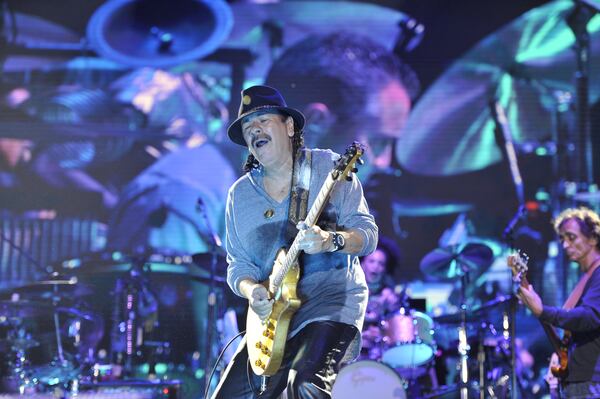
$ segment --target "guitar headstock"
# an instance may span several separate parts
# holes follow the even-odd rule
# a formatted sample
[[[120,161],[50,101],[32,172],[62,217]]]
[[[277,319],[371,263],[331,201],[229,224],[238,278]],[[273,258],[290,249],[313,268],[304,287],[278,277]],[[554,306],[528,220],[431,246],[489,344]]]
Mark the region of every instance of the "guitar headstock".
[[[513,276],[513,281],[522,285],[528,285],[527,281],[526,276],[528,269],[528,264],[529,258],[527,254],[518,251],[513,253],[507,257],[507,264],[511,269]]]
[[[348,181],[352,180],[352,174],[358,171],[356,164],[362,164],[364,163],[361,158],[364,152],[364,148],[363,145],[355,141],[347,148],[344,154],[336,162],[335,167],[332,173],[333,180],[337,180],[343,177]]]

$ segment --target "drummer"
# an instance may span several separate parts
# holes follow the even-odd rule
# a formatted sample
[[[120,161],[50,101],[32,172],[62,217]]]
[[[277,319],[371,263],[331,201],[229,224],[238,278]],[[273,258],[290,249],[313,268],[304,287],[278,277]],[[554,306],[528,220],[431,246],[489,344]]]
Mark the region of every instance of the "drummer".
[[[395,268],[399,265],[400,252],[394,241],[388,238],[380,236],[377,249],[371,254],[362,258],[361,262],[369,290],[369,296],[362,336],[363,342],[363,349],[361,355],[362,358],[374,359],[379,357],[378,344],[382,338],[380,328],[380,323],[390,314],[398,310],[401,305],[401,300],[399,296],[394,290],[396,283],[393,277]]]

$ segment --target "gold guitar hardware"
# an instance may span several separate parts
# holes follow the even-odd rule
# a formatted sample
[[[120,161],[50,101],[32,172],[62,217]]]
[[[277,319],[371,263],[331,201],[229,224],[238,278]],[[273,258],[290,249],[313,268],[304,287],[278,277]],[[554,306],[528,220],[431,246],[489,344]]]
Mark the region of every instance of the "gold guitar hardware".
[[[274,336],[273,332],[272,332],[268,330],[264,330],[263,332],[263,336],[268,338],[272,339]]]

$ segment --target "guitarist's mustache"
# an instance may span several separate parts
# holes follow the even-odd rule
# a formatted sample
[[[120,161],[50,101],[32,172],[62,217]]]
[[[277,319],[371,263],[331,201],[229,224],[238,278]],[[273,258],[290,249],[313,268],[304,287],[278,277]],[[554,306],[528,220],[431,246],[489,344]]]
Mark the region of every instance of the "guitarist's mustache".
[[[265,134],[258,134],[260,135],[253,136],[252,139],[252,146],[254,147],[256,142],[259,140],[265,139],[266,140],[271,141],[271,137],[269,135]]]

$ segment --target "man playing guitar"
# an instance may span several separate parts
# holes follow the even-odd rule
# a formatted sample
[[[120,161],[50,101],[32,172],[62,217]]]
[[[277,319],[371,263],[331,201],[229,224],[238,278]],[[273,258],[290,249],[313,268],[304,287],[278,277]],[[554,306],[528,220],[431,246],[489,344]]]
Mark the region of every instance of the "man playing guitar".
[[[246,337],[222,377],[213,398],[217,399],[278,398],[285,388],[288,398],[330,398],[332,386],[343,361],[357,356],[359,350],[360,332],[364,319],[368,293],[364,275],[358,257],[372,253],[377,244],[378,230],[364,198],[360,182],[343,173],[333,175],[347,177],[328,190],[333,183],[330,170],[336,160],[341,162],[346,156],[340,157],[328,150],[308,150],[303,147],[302,134],[305,118],[300,112],[287,106],[280,92],[268,86],[254,86],[244,90],[238,118],[227,130],[230,138],[234,143],[248,147],[250,154],[245,166],[246,173],[230,189],[226,208],[228,283],[232,290],[249,301]],[[256,393],[252,385],[257,384],[247,370],[249,365],[255,375],[270,376],[262,392]],[[288,254],[299,254],[300,263],[289,268],[289,256],[279,257],[281,247],[289,248]],[[305,216],[292,217],[308,207],[312,209]],[[303,197],[306,192],[307,201],[294,201],[295,197]],[[363,151],[355,148],[353,159]],[[284,350],[276,350],[282,342],[286,345]],[[347,169],[356,171],[349,161]],[[283,335],[277,332],[283,324]],[[313,223],[320,215],[319,224]],[[313,205],[323,203],[323,208]]]
[[[544,305],[539,296],[530,285],[520,287],[517,296],[530,311],[543,322],[567,330],[572,334],[566,370],[566,374],[562,379],[562,398],[600,398],[600,269],[600,216],[587,208],[571,208],[560,213],[553,223],[566,254],[570,260],[578,264],[582,273],[582,277],[573,290],[562,308]]]

